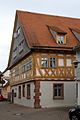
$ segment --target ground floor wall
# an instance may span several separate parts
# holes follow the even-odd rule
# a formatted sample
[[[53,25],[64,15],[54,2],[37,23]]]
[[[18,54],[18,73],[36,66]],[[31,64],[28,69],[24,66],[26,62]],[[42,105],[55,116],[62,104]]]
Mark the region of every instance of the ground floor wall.
[[[41,107],[56,107],[69,106],[73,106],[75,103],[76,99],[76,95],[75,90],[76,92],[75,87],[75,82],[59,82],[61,81],[56,82],[55,80],[55,82],[51,81],[53,82],[47,81],[43,82],[45,81],[42,82],[41,80],[40,85],[40,93],[41,91],[40,101]],[[64,90],[63,93],[64,91],[64,95],[63,99],[54,99],[53,96],[53,84],[55,83],[62,83],[64,87],[63,90]]]
[[[34,82],[30,82],[32,83],[25,83],[25,94],[24,98],[22,94],[23,94],[22,90],[23,92],[22,88],[23,90],[22,85],[24,84],[17,85],[12,87],[11,90],[14,90],[14,98],[13,102],[16,104],[17,104],[30,107],[34,107]],[[30,84],[30,95],[31,93],[30,98],[27,98],[27,86],[26,88],[27,84]],[[21,97],[19,99],[19,89],[18,91],[19,87],[20,85],[21,87]],[[15,96],[15,94],[16,94],[16,95]]]
[[[79,106],[80,104],[80,81],[78,81],[78,97],[77,102]]]
[[[14,97],[14,103],[30,107],[40,108],[40,107],[44,108],[49,107],[57,107],[70,106],[74,106],[76,99],[76,91],[75,82],[71,81],[67,82],[69,81],[36,81],[38,80],[30,82],[29,83],[25,83],[25,97],[22,96],[23,92],[22,92],[23,90],[22,85],[24,84],[20,84],[18,85],[12,86],[11,91],[14,90],[14,95],[16,92],[16,95]],[[63,84],[63,99],[55,99],[53,98],[53,94],[54,84]],[[27,98],[27,85],[30,84],[30,98],[31,99]],[[21,86],[21,96],[19,99],[19,86]]]

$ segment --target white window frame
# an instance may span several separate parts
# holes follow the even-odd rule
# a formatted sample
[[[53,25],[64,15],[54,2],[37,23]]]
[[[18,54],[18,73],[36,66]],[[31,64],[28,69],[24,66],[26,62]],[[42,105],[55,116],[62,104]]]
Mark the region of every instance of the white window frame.
[[[64,67],[64,58],[58,58],[58,66],[60,67]]]
[[[41,67],[44,68],[48,68],[48,57],[42,57],[41,60]]]
[[[71,67],[72,66],[71,59],[72,58],[66,58],[66,65],[67,67]],[[69,62],[69,60],[70,60],[70,61]]]
[[[65,42],[65,36],[63,35],[57,35],[57,40],[58,44],[64,44]]]

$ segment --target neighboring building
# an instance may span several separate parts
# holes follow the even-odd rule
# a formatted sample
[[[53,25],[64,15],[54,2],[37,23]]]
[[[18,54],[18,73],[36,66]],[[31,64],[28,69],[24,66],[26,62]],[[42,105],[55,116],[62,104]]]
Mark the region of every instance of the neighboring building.
[[[74,69],[74,65],[71,63],[73,62],[75,58],[75,54],[73,50],[73,47],[79,43],[79,39],[77,39],[79,28],[80,30],[80,19],[77,19],[65,17],[56,16],[40,14],[27,12],[19,11],[17,11],[15,21],[13,33],[11,47],[8,66],[8,69],[10,69],[11,75],[11,82],[10,80],[12,95],[12,102],[23,105],[31,107],[39,108],[42,107],[54,107],[67,106],[71,106],[75,104],[76,97],[75,94],[75,90]]]
[[[74,47],[74,51],[76,51],[76,61],[73,62],[77,62],[74,64],[76,65],[75,72],[75,81],[76,79],[75,83],[77,84],[76,87],[76,93],[77,101],[76,102],[79,106],[80,104],[80,44],[78,44],[78,45]],[[79,38],[80,40],[80,31],[78,36]]]
[[[2,90],[1,93],[4,98],[9,99],[11,98],[9,98],[10,94],[10,70],[5,69],[5,70],[2,74],[3,76],[1,78],[3,82],[2,86]]]
[[[0,73],[0,97],[2,93],[2,79],[1,79],[3,76],[1,70]]]

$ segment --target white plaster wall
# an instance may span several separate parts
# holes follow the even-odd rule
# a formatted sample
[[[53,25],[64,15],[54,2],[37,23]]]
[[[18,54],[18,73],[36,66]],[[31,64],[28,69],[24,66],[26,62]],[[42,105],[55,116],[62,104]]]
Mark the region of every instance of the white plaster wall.
[[[10,77],[10,70],[7,70],[3,75],[6,77]]]
[[[41,99],[40,105],[43,107],[56,107],[69,106],[73,106],[75,103],[76,99],[75,94],[76,96],[75,91],[76,91],[75,88],[75,82],[61,82],[60,83],[64,83],[64,99],[62,100],[54,100],[53,97],[53,81],[52,82],[50,81],[51,82],[47,81],[41,81],[40,84],[40,90],[41,94],[40,101]],[[54,83],[58,83],[60,82],[54,82]]]
[[[79,81],[77,81],[78,83],[78,102],[77,100],[79,106],[80,104],[80,64],[79,62],[77,69],[76,67],[75,72],[76,79]],[[78,60],[80,62],[80,48],[77,52],[76,50],[76,60]]]
[[[78,105],[80,105],[80,82],[78,82]]]
[[[21,105],[27,106],[30,107],[34,107],[34,97],[33,99],[34,95],[34,83],[32,82],[30,83],[25,83],[25,97],[22,96],[22,84],[21,87],[21,99],[18,98],[18,86],[15,86],[11,88],[14,89],[14,92],[17,93],[17,97],[14,97],[14,103]],[[27,84],[30,84],[31,90],[31,99],[27,99]]]

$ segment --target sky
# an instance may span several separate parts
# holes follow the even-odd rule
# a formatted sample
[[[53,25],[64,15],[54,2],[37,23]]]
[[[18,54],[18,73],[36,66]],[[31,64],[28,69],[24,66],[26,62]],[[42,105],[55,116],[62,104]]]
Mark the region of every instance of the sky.
[[[71,17],[76,18],[80,18],[80,0],[0,0],[0,71],[4,71],[6,69],[8,62],[10,49],[12,37],[14,24],[16,10],[22,10],[32,12],[34,12],[48,14],[63,16]]]

